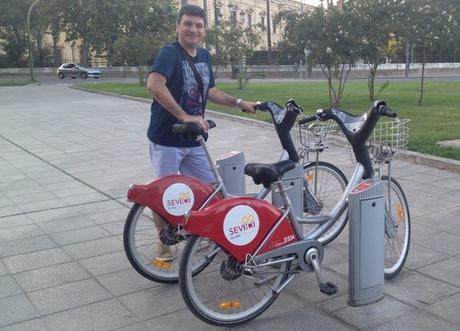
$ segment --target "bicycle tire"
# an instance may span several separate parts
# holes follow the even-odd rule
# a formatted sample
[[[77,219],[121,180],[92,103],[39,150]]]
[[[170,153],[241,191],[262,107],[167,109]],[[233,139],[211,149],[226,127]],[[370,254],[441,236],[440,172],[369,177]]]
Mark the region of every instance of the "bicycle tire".
[[[407,199],[401,186],[395,178],[391,177],[391,194],[392,210],[390,211],[388,207],[388,199],[386,199],[385,208],[385,270],[384,268],[385,279],[391,279],[397,276],[401,271],[406,261],[409,252],[411,232],[410,213]],[[388,176],[384,176],[380,177],[385,184],[385,192],[388,192]],[[396,215],[396,227],[392,226],[391,215]],[[396,253],[395,259],[390,257],[391,253]]]
[[[331,163],[323,161],[318,161],[318,163],[314,162],[309,163],[303,166],[305,179],[311,187],[312,191],[321,204],[321,210],[320,215],[328,214],[337,203],[348,184],[348,180],[341,170]],[[330,229],[317,239],[324,245],[326,245],[335,240],[345,227],[348,221],[348,213],[345,211],[333,225]],[[315,193],[314,178],[315,174],[319,175]],[[304,234],[312,230],[311,226],[304,226]],[[315,172],[312,176],[311,172]]]
[[[133,268],[142,276],[150,280],[161,283],[178,283],[178,277],[179,262],[184,243],[180,242],[173,246],[169,246],[174,250],[174,261],[161,263],[154,260],[153,249],[153,245],[155,241],[159,240],[158,236],[158,232],[152,219],[152,215],[146,215],[142,213],[146,207],[140,204],[135,203],[131,208],[126,220],[123,232],[123,242],[126,255]]]
[[[230,258],[222,248],[212,257],[212,261],[207,261],[207,269],[195,276],[190,270],[195,264],[195,258],[201,264],[198,250],[202,237],[191,235],[187,241],[180,264],[179,281],[181,294],[187,306],[196,317],[209,324],[218,326],[231,327],[243,324],[258,316],[270,306],[278,296],[274,291],[282,285],[286,279],[291,265],[290,261],[279,264],[279,269],[271,266],[253,268],[250,273],[244,269],[235,279],[223,279],[222,265]],[[266,277],[262,284],[256,284],[259,276]],[[209,256],[204,256],[200,259],[209,260]],[[260,299],[253,299],[260,293]]]

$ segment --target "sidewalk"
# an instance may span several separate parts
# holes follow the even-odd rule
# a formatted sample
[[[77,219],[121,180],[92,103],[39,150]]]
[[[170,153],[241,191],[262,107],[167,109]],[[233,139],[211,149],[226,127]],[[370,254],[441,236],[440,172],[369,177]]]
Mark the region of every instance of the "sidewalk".
[[[184,305],[177,286],[157,284],[140,277],[130,266],[123,251],[122,230],[130,205],[125,198],[128,185],[151,180],[146,133],[149,116],[148,105],[135,101],[79,91],[62,86],[27,86],[0,88],[0,232],[0,330],[215,330],[194,317]],[[385,298],[374,304],[356,308],[348,306],[348,248],[346,231],[325,250],[324,277],[339,286],[339,293],[331,297],[323,296],[317,288],[314,274],[300,274],[265,313],[241,329],[246,330],[450,330],[460,330],[460,188],[460,176],[456,173],[397,160],[393,174],[403,185],[411,208],[412,232],[411,247],[406,267],[396,279],[385,283]],[[233,122],[225,118],[212,117],[218,126],[210,132],[211,153],[216,156],[230,150],[243,150],[249,162],[267,162],[278,158],[281,149],[272,128]],[[353,165],[342,149],[334,147],[323,153],[322,158],[335,164],[349,176]]]

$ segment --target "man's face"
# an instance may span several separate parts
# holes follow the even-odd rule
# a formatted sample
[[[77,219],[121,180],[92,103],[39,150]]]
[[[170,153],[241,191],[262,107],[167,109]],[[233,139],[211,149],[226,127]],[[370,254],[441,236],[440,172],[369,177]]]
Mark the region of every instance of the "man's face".
[[[178,34],[179,41],[187,48],[197,48],[199,44],[203,41],[205,35],[205,31],[204,22],[203,18],[197,16],[193,16],[183,15],[181,19],[179,24],[176,24],[176,31]]]

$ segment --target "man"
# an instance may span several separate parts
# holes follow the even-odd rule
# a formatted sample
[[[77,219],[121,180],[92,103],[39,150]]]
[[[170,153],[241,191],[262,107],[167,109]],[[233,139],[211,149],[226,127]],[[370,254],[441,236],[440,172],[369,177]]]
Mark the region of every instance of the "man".
[[[208,161],[199,143],[192,141],[184,141],[172,133],[172,125],[179,122],[195,122],[207,132],[208,126],[204,118],[204,110],[208,99],[215,103],[227,106],[238,107],[247,112],[254,112],[254,103],[241,100],[227,94],[215,87],[210,54],[206,49],[198,47],[205,37],[205,14],[202,8],[192,5],[184,5],[179,11],[176,24],[176,31],[178,35],[178,41],[165,46],[160,51],[153,65],[147,81],[147,86],[154,98],[151,108],[151,117],[148,132],[148,137],[150,141],[150,153],[152,166],[156,177],[180,173],[186,175],[196,177],[213,184],[215,179],[210,169]],[[155,245],[155,254],[157,259],[161,261],[169,261],[173,259],[169,246],[164,245],[159,240]],[[154,215],[156,225],[159,230],[165,224],[158,215]]]

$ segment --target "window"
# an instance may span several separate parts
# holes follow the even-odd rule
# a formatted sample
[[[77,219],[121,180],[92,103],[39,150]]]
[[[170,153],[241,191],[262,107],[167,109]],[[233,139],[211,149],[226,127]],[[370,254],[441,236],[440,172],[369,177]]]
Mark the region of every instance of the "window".
[[[247,27],[250,28],[251,28],[252,24],[252,16],[251,14],[247,14]]]
[[[231,26],[235,27],[237,23],[237,12],[235,11],[231,11],[230,14],[230,20]]]
[[[261,14],[260,18],[262,27],[262,30],[265,30],[265,26],[266,28],[265,23],[265,16],[262,16]]]

